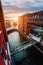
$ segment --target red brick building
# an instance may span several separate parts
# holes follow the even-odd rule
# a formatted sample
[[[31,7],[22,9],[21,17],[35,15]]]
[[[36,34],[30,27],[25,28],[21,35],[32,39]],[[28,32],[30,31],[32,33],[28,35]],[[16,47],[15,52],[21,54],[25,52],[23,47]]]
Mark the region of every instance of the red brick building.
[[[24,15],[19,17],[18,25],[18,29],[21,35],[25,37],[27,37],[28,35],[29,40],[31,36],[31,39],[36,41],[39,42],[40,42],[43,36],[43,11],[39,11],[39,12],[32,13]],[[29,38],[29,36],[30,36],[30,37]],[[43,45],[43,42],[42,43]]]
[[[27,31],[31,29],[28,27],[31,27],[30,24],[34,25],[34,27],[37,26],[42,27],[43,25],[43,11],[38,11],[40,12],[37,12],[29,14],[24,15],[19,17],[18,26],[19,31],[23,30],[21,31],[24,32],[27,34],[29,31]],[[20,27],[21,29],[19,29]],[[24,28],[25,28],[26,29],[24,29]],[[22,28],[23,28],[23,29],[22,29]]]
[[[1,2],[0,3],[0,65],[11,65],[11,59],[10,55],[9,44],[7,34],[5,28],[4,22],[4,18],[2,9]]]

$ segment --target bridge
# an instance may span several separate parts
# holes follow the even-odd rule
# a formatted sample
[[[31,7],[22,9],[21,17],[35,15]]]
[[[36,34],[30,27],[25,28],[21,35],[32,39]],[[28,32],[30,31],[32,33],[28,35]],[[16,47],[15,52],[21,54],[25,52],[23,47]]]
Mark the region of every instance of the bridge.
[[[18,27],[15,27],[14,26],[6,28],[6,30],[8,34],[15,31],[18,31]]]

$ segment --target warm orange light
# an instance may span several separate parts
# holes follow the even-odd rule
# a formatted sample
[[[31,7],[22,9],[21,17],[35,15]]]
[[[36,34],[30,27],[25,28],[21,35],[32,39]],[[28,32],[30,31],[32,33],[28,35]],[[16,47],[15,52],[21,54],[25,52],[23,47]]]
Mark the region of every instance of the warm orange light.
[[[14,20],[17,21],[18,21],[18,17],[15,17]]]

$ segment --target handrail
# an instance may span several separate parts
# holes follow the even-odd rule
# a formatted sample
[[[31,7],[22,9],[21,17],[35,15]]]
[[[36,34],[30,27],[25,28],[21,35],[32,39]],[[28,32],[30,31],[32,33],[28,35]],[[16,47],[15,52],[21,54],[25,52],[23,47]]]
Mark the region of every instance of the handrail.
[[[11,52],[11,55],[15,54],[16,53],[17,54],[19,52],[26,49],[29,48],[35,44],[37,43],[33,41],[33,42],[29,42],[27,41],[27,43],[23,45],[17,47]],[[34,42],[34,43],[33,43]]]
[[[22,42],[21,46],[25,44],[25,43],[29,41],[24,41],[26,42]],[[12,49],[13,51],[14,49],[20,47],[18,46]],[[12,51],[11,50],[11,52],[12,52]]]

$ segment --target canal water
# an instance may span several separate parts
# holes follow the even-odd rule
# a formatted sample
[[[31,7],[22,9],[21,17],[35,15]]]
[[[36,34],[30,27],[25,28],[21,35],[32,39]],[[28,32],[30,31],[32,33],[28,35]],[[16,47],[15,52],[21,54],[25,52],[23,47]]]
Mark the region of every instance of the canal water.
[[[11,51],[17,47],[22,45],[24,41],[25,42],[27,40],[23,38],[19,33],[20,32],[15,32],[17,31],[14,32],[9,34],[8,37],[10,43]]]
[[[42,57],[41,58],[42,54],[40,54],[40,52],[36,50],[36,47],[35,49],[32,45],[32,47],[28,48],[17,53],[13,53],[11,56],[12,61],[12,65],[41,65],[42,61],[38,58],[40,57],[41,59]],[[13,50],[19,46],[23,45],[23,42],[28,41],[22,37],[19,33],[20,32],[13,31],[15,32],[10,33],[8,36],[8,37],[10,44],[10,48],[11,52],[13,51],[16,52]],[[37,63],[37,61],[38,61],[38,62]],[[41,61],[41,62],[40,63],[40,61]]]
[[[24,42],[27,40],[23,38],[19,33],[15,31],[15,32],[9,34],[8,37],[10,44],[10,50],[12,51],[19,46],[21,46],[23,43]],[[13,60],[14,60],[16,61],[14,62],[19,61],[26,57],[26,53],[27,54],[25,50],[21,51],[18,53],[11,55],[13,56]]]

